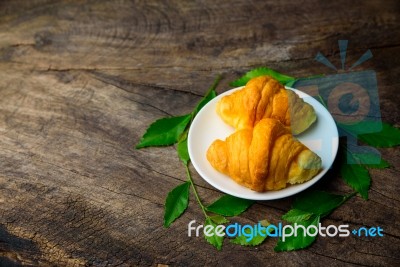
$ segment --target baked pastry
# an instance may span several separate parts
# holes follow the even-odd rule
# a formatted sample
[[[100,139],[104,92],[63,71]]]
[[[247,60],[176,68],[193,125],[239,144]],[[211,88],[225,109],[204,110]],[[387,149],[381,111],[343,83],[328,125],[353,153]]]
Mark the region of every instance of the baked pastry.
[[[277,81],[269,76],[262,76],[251,79],[244,88],[222,98],[217,104],[217,112],[222,119],[228,124],[232,126],[237,130],[255,127],[256,123],[264,118],[273,118],[278,120],[286,127],[290,128],[293,134],[298,134],[309,128],[311,124],[315,122],[317,117],[312,106],[304,101],[295,93],[291,90],[287,90]]]
[[[278,190],[284,188],[289,184],[302,183],[309,180],[317,174],[321,168],[321,161],[320,157],[294,138],[286,127],[276,119],[261,119],[254,128],[248,128],[237,131],[224,140],[216,140],[212,143],[207,152],[207,159],[216,170],[229,176],[238,183],[256,191],[263,192],[269,190]]]

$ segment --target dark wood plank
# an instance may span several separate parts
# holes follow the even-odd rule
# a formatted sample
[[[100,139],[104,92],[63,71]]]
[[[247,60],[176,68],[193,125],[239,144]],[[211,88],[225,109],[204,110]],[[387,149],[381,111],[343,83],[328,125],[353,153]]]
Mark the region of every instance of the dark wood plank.
[[[369,202],[356,197],[330,215],[323,224],[347,223],[352,227],[380,225],[385,229],[385,238],[320,238],[310,249],[287,253],[276,253],[272,250],[277,240],[271,239],[258,248],[235,247],[226,240],[222,251],[218,252],[201,238],[188,238],[186,225],[191,219],[202,220],[202,214],[193,199],[187,212],[167,230],[162,227],[164,199],[169,190],[186,179],[173,147],[135,150],[134,146],[149,124],[159,117],[189,112],[211,84],[217,74],[224,75],[218,91],[228,90],[228,83],[250,68],[265,65],[298,77],[324,73],[335,73],[313,60],[319,50],[336,65],[340,64],[337,39],[349,38],[348,63],[353,63],[369,48],[375,57],[355,70],[376,70],[383,119],[400,127],[398,86],[400,43],[399,4],[395,1],[379,2],[335,1],[331,3],[309,1],[296,6],[290,1],[247,1],[195,3],[171,2],[85,1],[1,1],[0,9],[0,264],[125,266],[166,264],[175,265],[262,265],[285,266],[314,265],[340,266],[344,265],[389,266],[399,262],[398,250],[400,243],[398,180],[400,161],[398,148],[380,150],[393,167],[386,170],[371,170],[373,180]],[[277,224],[281,215],[289,209],[292,198],[282,200],[259,202],[243,215],[231,221],[253,223],[265,218]],[[315,186],[337,192],[351,192],[334,171]],[[206,183],[192,170],[202,198],[208,204],[222,194]]]

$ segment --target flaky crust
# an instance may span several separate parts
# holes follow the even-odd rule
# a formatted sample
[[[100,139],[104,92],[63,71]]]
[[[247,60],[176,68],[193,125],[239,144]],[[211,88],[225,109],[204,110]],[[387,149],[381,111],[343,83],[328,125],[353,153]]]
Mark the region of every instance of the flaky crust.
[[[217,104],[217,112],[224,121],[238,130],[249,128],[253,128],[262,118],[273,118],[278,120],[286,127],[291,130],[293,134],[298,134],[306,130],[310,125],[316,121],[316,115],[312,106],[305,102],[300,98],[293,91],[285,89],[279,82],[269,76],[262,76],[251,79],[244,88],[222,98]]]
[[[321,168],[321,159],[314,153],[293,137],[288,129],[278,121],[274,119],[261,119],[254,128],[248,128],[237,131],[228,137],[225,141],[217,140],[212,143],[207,152],[207,159],[216,170],[227,175],[240,184],[260,192],[271,190],[278,190],[284,188],[289,184],[301,183],[309,180],[317,174]]]

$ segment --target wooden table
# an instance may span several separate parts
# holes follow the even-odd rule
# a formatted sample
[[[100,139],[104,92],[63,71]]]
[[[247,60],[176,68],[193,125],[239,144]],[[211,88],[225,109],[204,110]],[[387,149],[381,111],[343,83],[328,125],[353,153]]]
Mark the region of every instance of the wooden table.
[[[336,66],[340,66],[338,39],[349,39],[347,62],[352,65],[368,48],[373,52],[373,58],[353,70],[357,71],[371,69],[376,71],[383,120],[399,127],[400,27],[400,7],[398,1],[305,1],[296,5],[291,1],[167,1],[34,1],[1,1],[0,9],[0,265],[125,266],[165,264],[187,266],[255,265],[288,266],[398,265],[400,242],[399,178],[400,164],[399,148],[381,149],[382,156],[392,165],[388,170],[371,170],[372,182],[369,201],[365,201],[357,195],[323,221],[325,225],[346,223],[352,226],[382,226],[386,235],[382,238],[319,238],[309,249],[279,254],[273,251],[277,239],[271,238],[257,248],[236,246],[226,240],[220,253],[201,238],[187,237],[187,224],[191,220],[203,221],[203,216],[192,195],[188,211],[168,229],[162,228],[165,197],[171,189],[186,179],[184,169],[176,156],[175,147],[135,150],[134,148],[150,123],[160,117],[184,114],[191,111],[219,73],[223,76],[217,92],[229,90],[228,83],[254,67],[267,66],[296,77],[337,73],[313,60],[320,51]],[[293,197],[282,200],[259,202],[241,216],[233,218],[233,222],[254,223],[261,219],[280,222],[280,216],[290,209]],[[334,192],[352,192],[334,172],[315,187]],[[222,194],[202,180],[192,169],[199,193],[205,203],[210,203]]]

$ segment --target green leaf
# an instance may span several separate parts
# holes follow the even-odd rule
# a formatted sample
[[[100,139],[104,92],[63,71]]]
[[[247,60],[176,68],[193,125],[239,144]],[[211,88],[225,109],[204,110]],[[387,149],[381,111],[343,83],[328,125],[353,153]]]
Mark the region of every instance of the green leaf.
[[[348,134],[355,136],[366,133],[373,133],[380,132],[382,129],[382,122],[380,121],[361,121],[359,122],[353,123],[347,124],[349,123],[337,123],[337,126],[342,130]]]
[[[377,164],[365,164],[367,163],[363,164],[363,165],[368,168],[373,168],[378,169],[389,168],[390,166],[390,165],[387,161],[382,158],[381,157],[381,161]]]
[[[295,77],[288,76],[280,73],[276,71],[269,68],[264,67],[260,67],[252,70],[248,72],[243,76],[241,78],[230,83],[230,86],[237,87],[246,85],[247,82],[251,79],[259,76],[268,75],[277,80],[284,85],[297,79],[293,78]]]
[[[190,115],[192,120],[195,117],[199,111],[210,101],[217,96],[216,95],[215,89],[217,86],[221,78],[221,76],[217,76],[212,86],[211,86],[206,94],[197,105],[194,109]],[[189,154],[188,152],[187,139],[188,129],[186,129],[186,131],[182,133],[178,142],[177,149],[178,155],[182,162],[186,165],[187,165],[190,160]]]
[[[229,195],[224,195],[210,205],[206,207],[207,210],[211,212],[225,216],[235,216],[240,214],[249,208],[254,202],[253,200],[248,200],[239,198]]]
[[[268,236],[264,236],[258,235],[255,236],[249,241],[248,242],[246,236],[242,235],[240,235],[229,241],[231,242],[231,243],[243,246],[255,246],[259,245],[265,241],[267,237]],[[245,231],[247,234],[250,233],[250,230],[246,229]]]
[[[220,236],[216,234],[217,226],[208,216],[205,221],[204,232],[204,236],[207,241],[208,242],[219,250],[221,250],[224,237],[225,236]],[[212,231],[210,231],[211,235],[209,236],[206,235],[206,227],[209,227],[212,226]],[[223,233],[223,231],[220,232]]]
[[[139,144],[136,147],[137,149],[152,146],[164,146],[171,145],[176,143],[188,124],[191,118],[190,114],[184,116],[163,118],[156,121],[150,125],[146,132],[141,139]]]
[[[214,98],[217,96],[215,95],[217,95],[215,90],[211,90],[200,102],[196,108],[195,110],[195,114],[196,114],[210,101]]]
[[[298,228],[296,236],[292,235],[285,238],[285,241],[283,241],[282,236],[279,240],[277,244],[274,249],[276,252],[287,251],[297,250],[305,248],[311,245],[315,240],[317,235],[313,236],[307,235],[307,233],[304,237],[304,231],[302,228]],[[313,216],[310,220],[304,221],[297,223],[297,225],[302,225],[307,228],[308,226],[313,225],[317,227],[320,221],[320,216]],[[313,228],[312,232],[313,234],[315,230]]]
[[[379,121],[363,121],[358,123],[350,124],[337,123],[339,128],[347,133],[352,135],[356,137],[361,141],[372,146],[377,147],[391,147],[395,146],[400,145],[400,129],[393,126],[387,123]]]
[[[217,96],[215,95],[217,95],[215,90],[210,90],[201,100],[196,107],[193,112],[194,116],[195,115],[210,101],[214,98]]]
[[[381,168],[386,168],[390,167],[390,164],[379,155],[378,155],[371,153],[365,154],[351,153],[351,155],[356,162],[365,166],[365,167],[383,169]],[[370,162],[380,162],[375,164],[374,164]]]
[[[177,149],[178,155],[181,161],[186,165],[187,165],[190,159],[188,151],[187,138],[187,137],[182,140],[178,142],[177,147]]]
[[[359,140],[372,146],[377,147],[393,147],[399,145],[400,145],[400,129],[393,126],[387,123],[382,123],[382,129],[381,131],[376,133],[362,134],[358,135]]]
[[[226,219],[226,218],[222,216],[217,214],[217,215],[210,216],[210,219],[214,222],[218,224],[222,224],[230,222]]]
[[[186,209],[188,205],[189,195],[189,190],[190,182],[186,182],[176,187],[168,193],[165,204],[164,227],[169,227],[177,218],[181,216]]]
[[[370,176],[368,171],[364,166],[357,164],[347,164],[345,163],[341,165],[341,175],[345,182],[349,185],[356,191],[365,199],[367,200],[368,198],[368,192],[370,185],[371,181]]]
[[[309,220],[313,213],[307,212],[300,210],[296,209],[292,209],[282,216],[282,219],[286,220],[286,221],[294,223],[298,222],[305,221]]]
[[[270,225],[270,222],[267,220],[265,219],[258,222],[263,226],[266,227]]]
[[[287,87],[294,88],[294,86],[298,80],[299,79],[295,79],[293,80],[292,80],[286,83],[285,86]]]
[[[304,212],[322,216],[322,217],[327,215],[347,200],[348,196],[338,195],[329,193],[322,191],[310,191],[303,194],[296,199],[293,204],[293,209],[304,211]]]
[[[317,74],[319,75],[314,75],[307,77],[300,78],[292,80],[286,83],[285,86],[288,87],[295,88],[295,84],[300,81],[305,80],[309,80],[322,77],[325,75],[322,74]]]
[[[265,233],[265,236],[261,235],[252,233],[249,228],[247,228],[243,230],[246,234],[247,235],[240,234],[242,235],[237,235],[234,239],[230,240],[230,242],[236,244],[244,246],[255,246],[259,245],[265,241],[269,234]],[[267,227],[269,225],[262,224],[263,227]],[[252,236],[252,237],[249,241],[248,239]]]

